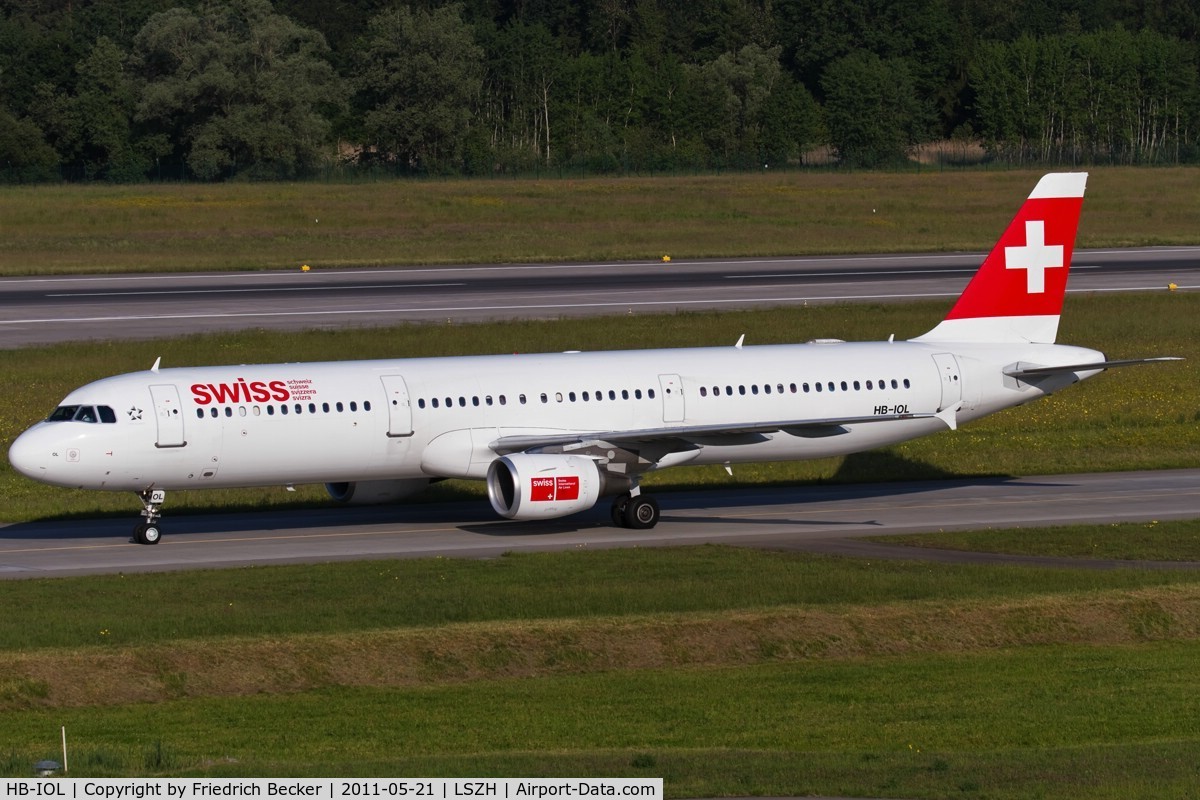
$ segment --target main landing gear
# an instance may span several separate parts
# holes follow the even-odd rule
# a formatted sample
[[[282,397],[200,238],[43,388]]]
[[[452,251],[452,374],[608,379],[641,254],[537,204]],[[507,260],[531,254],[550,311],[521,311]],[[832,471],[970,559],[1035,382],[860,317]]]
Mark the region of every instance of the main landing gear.
[[[660,519],[660,509],[653,497],[638,494],[624,493],[615,498],[611,507],[611,518],[614,524],[618,527],[641,530],[653,528]]]
[[[162,534],[158,522],[161,518],[161,507],[165,500],[165,490],[148,490],[137,493],[144,507],[141,514],[146,520],[134,526],[131,541],[140,544],[152,545],[159,542]]]

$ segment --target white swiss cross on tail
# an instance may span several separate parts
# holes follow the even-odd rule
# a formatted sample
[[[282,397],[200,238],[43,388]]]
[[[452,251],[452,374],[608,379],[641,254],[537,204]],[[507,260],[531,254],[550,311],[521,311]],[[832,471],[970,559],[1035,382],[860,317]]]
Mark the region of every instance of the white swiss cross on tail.
[[[1064,267],[1063,245],[1046,246],[1045,241],[1045,222],[1039,221],[1025,221],[1026,244],[1018,247],[1011,246],[1005,247],[1005,269],[1026,269],[1026,291],[1030,294],[1041,294],[1045,292],[1045,269]]]
[[[1042,177],[942,323],[915,341],[946,342],[1022,342],[1053,343],[1056,337],[1086,181],[1087,173],[1052,173]]]

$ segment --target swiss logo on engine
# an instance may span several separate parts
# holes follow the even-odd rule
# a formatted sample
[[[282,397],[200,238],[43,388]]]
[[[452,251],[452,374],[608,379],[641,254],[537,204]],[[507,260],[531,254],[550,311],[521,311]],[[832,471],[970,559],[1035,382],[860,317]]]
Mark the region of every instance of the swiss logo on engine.
[[[530,483],[530,500],[543,502],[554,501],[578,500],[580,490],[580,481],[578,476],[559,476],[555,477],[532,477]]]

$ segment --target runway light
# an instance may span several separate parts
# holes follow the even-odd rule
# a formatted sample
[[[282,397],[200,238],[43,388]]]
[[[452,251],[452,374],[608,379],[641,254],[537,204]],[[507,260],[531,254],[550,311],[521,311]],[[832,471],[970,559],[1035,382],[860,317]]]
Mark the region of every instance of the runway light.
[[[305,264],[301,266],[301,271],[306,272],[310,271],[310,266],[306,264]]]
[[[1178,287],[1176,283],[1170,282],[1167,287],[1169,291],[1176,291]]]
[[[664,254],[661,258],[662,262],[670,262],[672,258],[668,255]]]

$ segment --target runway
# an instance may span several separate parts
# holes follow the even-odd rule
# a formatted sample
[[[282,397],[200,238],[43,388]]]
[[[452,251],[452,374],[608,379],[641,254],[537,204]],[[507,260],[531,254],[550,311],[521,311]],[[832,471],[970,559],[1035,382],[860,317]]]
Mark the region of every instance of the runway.
[[[956,297],[981,263],[984,253],[921,254],[650,262],[499,265],[354,270],[48,277],[0,279],[0,348],[100,339],[143,339],[196,333],[255,329],[289,330],[382,325],[412,322],[547,318],[797,305],[840,302],[885,302]],[[1182,290],[1200,289],[1200,246],[1081,251],[1075,253],[1068,291],[1075,294],[1165,290],[1172,282]]]
[[[920,550],[866,542],[861,537],[915,532],[1199,518],[1200,514],[1200,469],[1151,472],[1109,473],[859,485],[732,489],[657,494],[664,513],[658,527],[645,532],[610,527],[606,501],[586,514],[545,522],[508,522],[494,516],[485,500],[454,504],[381,506],[171,517],[168,505],[163,542],[155,546],[134,545],[126,540],[137,513],[132,498],[129,518],[28,523],[0,527],[0,578],[25,578],[351,560],[429,557],[492,558],[507,552],[556,551],[624,547],[666,547],[710,543],[879,558],[907,558],[924,560],[1025,563],[1052,566],[1111,568],[1129,563]],[[1138,563],[1147,568],[1200,568],[1200,563]]]

